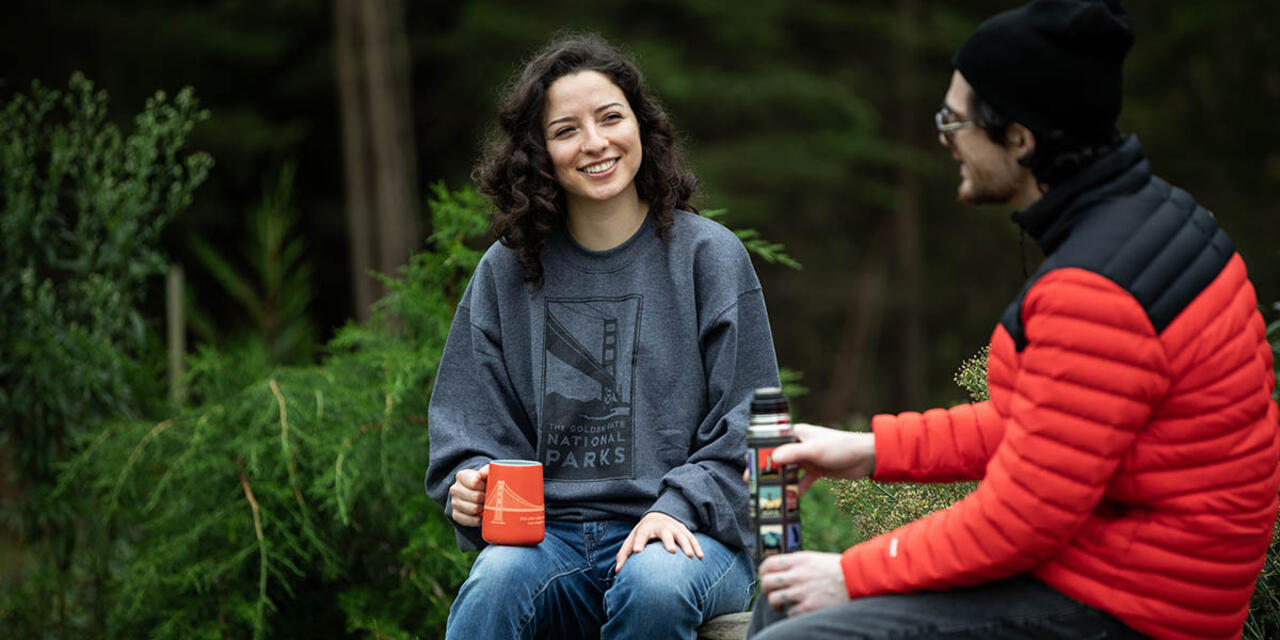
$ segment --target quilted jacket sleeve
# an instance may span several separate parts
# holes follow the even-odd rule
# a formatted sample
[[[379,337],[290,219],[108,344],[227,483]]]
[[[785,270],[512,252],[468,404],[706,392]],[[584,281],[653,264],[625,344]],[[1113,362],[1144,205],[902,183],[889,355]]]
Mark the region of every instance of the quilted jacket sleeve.
[[[877,462],[873,480],[885,482],[945,482],[981,479],[993,452],[1002,438],[1004,421],[990,401],[978,403],[961,405],[947,409],[933,409],[923,413],[907,412],[896,415],[876,415],[872,421],[872,429],[876,436]]]
[[[1098,274],[1076,269],[1063,269],[1044,275],[1026,294],[1021,310],[1027,343],[1021,354],[1008,397],[999,407],[1004,432],[987,465],[984,483],[959,503],[844,551],[841,563],[851,597],[893,592],[942,589],[985,582],[1023,572],[1045,561],[1073,537],[1096,507],[1132,442],[1169,386],[1165,353],[1145,312],[1130,294]],[[949,471],[962,470],[988,443],[965,442],[961,431],[945,432],[956,418],[915,424],[910,420],[882,421],[876,431],[878,477],[919,464]],[[954,457],[939,452],[948,445],[969,453]],[[969,430],[970,437],[990,436],[994,430]],[[943,425],[941,437],[928,427]]]

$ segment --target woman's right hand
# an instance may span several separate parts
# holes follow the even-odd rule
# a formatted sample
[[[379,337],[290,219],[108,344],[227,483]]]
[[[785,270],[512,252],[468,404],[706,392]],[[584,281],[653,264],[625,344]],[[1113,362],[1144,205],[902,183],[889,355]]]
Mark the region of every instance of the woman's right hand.
[[[489,465],[486,465],[477,470],[467,469],[460,470],[456,475],[454,484],[449,488],[451,510],[450,514],[454,521],[463,526],[476,527],[480,526],[482,520]]]

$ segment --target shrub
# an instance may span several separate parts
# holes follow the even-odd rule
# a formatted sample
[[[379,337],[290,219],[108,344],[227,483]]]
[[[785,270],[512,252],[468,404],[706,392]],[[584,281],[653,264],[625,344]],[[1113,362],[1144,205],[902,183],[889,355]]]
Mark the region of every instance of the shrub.
[[[838,507],[853,518],[859,541],[866,540],[906,524],[955,503],[974,489],[978,483],[929,484],[901,483],[883,484],[864,479],[857,481],[838,480],[833,482],[833,490]],[[970,395],[971,402],[981,402],[988,398],[986,378],[988,347],[984,347],[976,354],[962,363],[954,377],[955,382]]]
[[[11,541],[22,559],[6,569],[0,599],[0,623],[62,634],[91,625],[91,615],[68,614],[79,607],[93,612],[97,599],[94,589],[107,567],[82,561],[74,553],[79,545],[102,540],[77,495],[50,498],[58,464],[72,455],[81,440],[96,434],[108,416],[138,416],[163,397],[155,328],[140,314],[145,294],[166,265],[158,247],[160,229],[190,203],[193,190],[204,180],[213,162],[206,154],[182,152],[190,130],[207,117],[188,88],[170,100],[162,92],[149,99],[127,135],[106,120],[107,95],[77,73],[65,92],[33,84],[29,94],[17,94],[0,108],[0,323],[0,495],[0,541]]]
[[[345,327],[330,345],[330,354],[321,366],[274,367],[261,358],[245,362],[237,352],[204,351],[192,359],[188,383],[196,405],[160,422],[123,421],[99,434],[61,477],[59,490],[88,487],[105,522],[119,533],[107,626],[111,637],[308,637],[332,634],[335,627],[387,637],[436,637],[455,592],[470,567],[471,555],[456,551],[451,524],[423,492],[421,481],[427,465],[426,404],[454,307],[480,254],[464,241],[483,233],[487,225],[486,204],[470,189],[452,195],[438,185],[431,205],[435,228],[427,250],[416,254],[397,279],[386,279],[391,294],[378,304],[370,325]]]

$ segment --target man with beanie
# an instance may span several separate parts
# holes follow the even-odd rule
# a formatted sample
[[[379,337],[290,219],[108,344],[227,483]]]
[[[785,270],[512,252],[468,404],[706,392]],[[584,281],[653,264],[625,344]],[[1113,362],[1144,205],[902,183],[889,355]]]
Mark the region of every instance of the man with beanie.
[[[801,552],[771,557],[763,563],[751,632],[759,639],[1083,637],[1239,638],[1272,534],[1280,482],[1280,434],[1271,351],[1243,261],[1212,215],[1185,192],[1153,175],[1136,136],[1120,137],[1114,125],[1121,106],[1121,66],[1133,39],[1128,19],[1117,1],[1037,0],[983,22],[954,55],[955,72],[935,121],[941,143],[960,164],[959,198],[962,202],[1007,204],[1017,210],[1012,219],[1042,247],[1046,258],[1005,311],[991,337],[988,373],[989,401],[918,413],[874,416],[871,433],[853,433],[797,424],[798,443],[775,449],[774,462],[801,464],[805,489],[819,476],[917,482],[982,481],[957,504],[836,554]]]

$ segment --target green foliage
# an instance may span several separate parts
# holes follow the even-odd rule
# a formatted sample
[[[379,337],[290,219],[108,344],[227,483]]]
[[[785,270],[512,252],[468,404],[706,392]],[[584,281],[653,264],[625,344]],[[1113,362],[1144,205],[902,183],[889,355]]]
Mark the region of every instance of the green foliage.
[[[107,96],[77,73],[65,92],[33,84],[30,95],[18,94],[4,106],[0,124],[0,184],[4,202],[0,223],[0,327],[0,417],[9,438],[22,443],[17,466],[27,481],[47,480],[70,439],[93,427],[100,416],[135,411],[146,372],[147,327],[138,310],[150,279],[164,271],[165,262],[157,247],[160,229],[190,203],[193,190],[204,180],[213,162],[205,153],[179,154],[194,125],[208,117],[187,88],[170,102],[162,91],[149,100],[127,136],[106,120]]]
[[[865,539],[841,507],[837,494],[838,481],[822,479],[814,483],[803,496],[800,504],[803,529],[803,546],[806,550],[826,552],[840,552]]]
[[[431,204],[435,234],[396,279],[386,279],[391,294],[377,305],[372,323],[343,328],[323,365],[284,367],[207,350],[192,358],[188,382],[196,405],[160,422],[127,421],[115,424],[92,441],[60,478],[60,492],[85,491],[93,496],[101,519],[118,531],[107,628],[110,637],[309,637],[332,634],[334,628],[386,637],[438,637],[455,591],[470,569],[471,555],[456,551],[452,528],[439,507],[426,497],[419,481],[427,465],[426,404],[455,305],[481,253],[467,243],[487,227],[487,204],[470,189],[451,194],[438,184]]]
[[[127,135],[107,120],[108,97],[77,73],[64,92],[33,83],[29,94],[17,94],[0,108],[0,328],[0,521],[0,540],[14,546],[21,561],[3,567],[0,621],[64,635],[74,628],[89,628],[97,615],[98,585],[107,568],[79,549],[104,542],[78,495],[50,498],[57,466],[77,450],[79,442],[94,437],[110,416],[137,416],[162,402],[160,363],[154,328],[141,314],[146,294],[166,267],[158,247],[160,230],[191,202],[192,191],[205,180],[213,161],[208,155],[182,151],[194,125],[208,118],[188,88],[171,99],[161,92],[149,99]]]
[[[854,517],[854,526],[861,542],[909,523],[940,509],[946,508],[962,498],[976,487],[976,483],[933,484],[900,483],[884,484],[866,480],[853,481],[839,481],[834,484],[835,502],[840,509]]]
[[[865,479],[857,481],[835,481],[832,488],[838,508],[854,518],[854,526],[861,542],[904,525],[955,503],[976,488],[977,483],[927,484],[905,483],[884,484]],[[978,353],[963,362],[954,376],[955,382],[970,395],[971,402],[981,402],[989,398],[986,379],[989,347],[984,346]]]
[[[771,242],[762,238],[757,230],[748,228],[749,229],[735,229],[734,233],[743,243],[749,252],[759,256],[770,263],[778,263],[796,270],[802,270],[802,265],[785,252],[785,247],[782,243]],[[702,212],[703,216],[713,219],[719,219],[728,212],[724,209],[716,209]]]
[[[307,311],[313,297],[312,269],[305,256],[305,244],[298,232],[299,213],[293,202],[295,168],[290,164],[283,167],[273,184],[265,186],[262,202],[248,215],[248,227],[244,247],[247,272],[197,235],[187,239],[202,268],[209,273],[231,298],[237,302],[251,322],[250,338],[272,363],[307,363],[312,361],[315,342],[315,330]],[[213,320],[190,299],[188,309],[192,327],[205,341],[214,342],[220,337]]]
[[[973,402],[981,402],[989,399],[987,384],[987,364],[989,353],[989,346],[984,346],[973,356],[963,361],[953,378],[956,384],[966,391]]]

